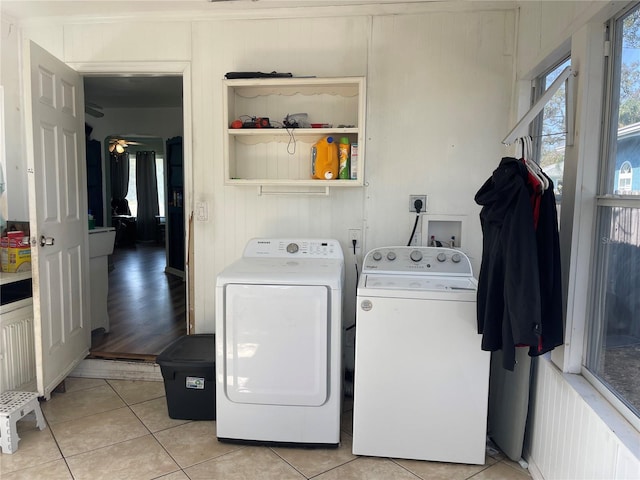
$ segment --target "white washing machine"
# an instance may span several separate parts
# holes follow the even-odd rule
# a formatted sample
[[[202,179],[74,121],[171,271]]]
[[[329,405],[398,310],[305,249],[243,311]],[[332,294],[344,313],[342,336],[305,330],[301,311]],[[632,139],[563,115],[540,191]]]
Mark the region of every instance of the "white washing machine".
[[[216,386],[217,438],[222,441],[258,443],[301,444],[308,446],[338,446],[340,439],[340,422],[342,375],[342,314],[344,271],[343,253],[338,241],[319,239],[252,239],[247,245],[241,258],[229,266],[216,278]]]
[[[462,252],[453,249],[433,247],[389,247],[372,250],[365,258],[357,291],[353,454],[484,465],[485,456],[490,353],[481,350],[481,336],[477,333],[476,310],[476,294],[477,286],[468,257]]]

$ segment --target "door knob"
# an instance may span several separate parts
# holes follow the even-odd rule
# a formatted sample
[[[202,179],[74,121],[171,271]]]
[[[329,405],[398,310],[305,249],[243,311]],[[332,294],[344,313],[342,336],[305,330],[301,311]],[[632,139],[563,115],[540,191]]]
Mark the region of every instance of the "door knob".
[[[45,237],[43,234],[40,238],[40,246],[45,247],[43,246],[50,245],[54,245],[54,243],[55,239],[52,237]]]

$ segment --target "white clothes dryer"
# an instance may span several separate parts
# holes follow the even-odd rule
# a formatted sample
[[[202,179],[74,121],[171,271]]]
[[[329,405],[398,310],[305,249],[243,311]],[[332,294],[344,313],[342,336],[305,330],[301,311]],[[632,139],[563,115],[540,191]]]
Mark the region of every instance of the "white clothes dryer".
[[[356,337],[354,396],[353,454],[460,463],[485,464],[485,454],[490,353],[481,350],[481,336],[477,333],[476,310],[477,281],[473,278],[470,261],[463,252],[448,248],[428,247],[390,247],[374,249],[366,255],[357,290]]]
[[[249,443],[302,444],[306,446],[339,446],[342,374],[342,315],[344,272],[343,252],[337,239],[253,239],[248,242],[242,257],[218,274],[216,288],[216,409],[217,436],[220,441]]]

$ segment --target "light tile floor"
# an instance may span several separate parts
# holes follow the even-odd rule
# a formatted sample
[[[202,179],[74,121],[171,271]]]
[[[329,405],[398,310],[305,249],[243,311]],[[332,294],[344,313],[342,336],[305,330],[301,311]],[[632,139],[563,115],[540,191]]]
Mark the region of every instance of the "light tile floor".
[[[488,450],[485,465],[466,465],[354,456],[351,452],[352,414],[349,401],[343,416],[341,446],[337,449],[309,449],[254,447],[226,444],[216,441],[216,421],[185,421],[172,419],[168,416],[163,382],[67,378],[66,393],[54,393],[49,401],[40,403],[49,428],[40,432],[29,418],[17,422],[21,439],[16,453],[0,455],[0,479],[37,479],[132,479],[136,480],[162,478],[167,480],[198,479],[250,480],[254,479],[381,480],[401,479],[458,480],[525,480],[530,478],[528,472],[492,449]]]

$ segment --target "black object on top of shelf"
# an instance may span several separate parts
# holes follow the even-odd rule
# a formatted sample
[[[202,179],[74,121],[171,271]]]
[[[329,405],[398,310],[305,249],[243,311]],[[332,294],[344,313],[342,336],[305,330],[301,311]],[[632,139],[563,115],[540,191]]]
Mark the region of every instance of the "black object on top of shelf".
[[[228,72],[225,74],[225,78],[230,79],[239,79],[262,78],[287,78],[292,77],[292,73],[279,73],[274,71],[270,73],[254,72]]]
[[[2,285],[0,299],[0,305],[4,305],[32,297],[32,279],[30,278],[20,280]]]

